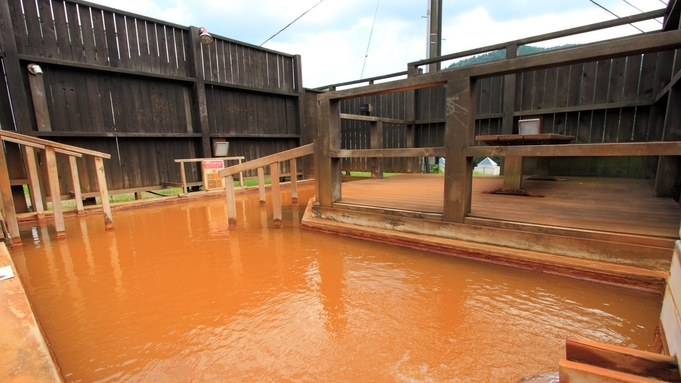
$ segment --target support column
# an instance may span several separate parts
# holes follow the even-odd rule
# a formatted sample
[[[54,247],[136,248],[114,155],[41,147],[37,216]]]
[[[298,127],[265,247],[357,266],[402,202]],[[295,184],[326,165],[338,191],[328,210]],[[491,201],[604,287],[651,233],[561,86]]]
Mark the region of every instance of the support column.
[[[41,191],[34,149],[32,147],[24,145],[24,148],[27,166],[29,183],[29,189],[34,212],[37,214],[37,218],[39,222],[45,221],[45,217],[42,192]]]
[[[47,146],[45,149],[46,158],[48,173],[48,179],[50,194],[52,201],[52,208],[54,217],[56,234],[57,238],[66,238],[63,213],[61,203],[61,201],[56,156],[54,148]]]
[[[429,5],[428,21],[429,23],[429,33],[427,50],[428,54],[427,53],[428,58],[432,58],[441,56],[442,26],[442,0],[430,0]],[[440,70],[441,63],[429,64],[429,73],[434,73]]]
[[[466,77],[449,80],[447,84],[446,97],[446,130],[445,134],[446,158],[443,221],[463,223],[471,208],[472,176],[473,162],[471,157],[464,157],[462,153],[464,147],[473,146],[474,140],[475,114],[475,80]]]
[[[681,199],[681,156],[660,156],[659,158],[655,181],[655,196],[660,197],[670,197],[677,200]],[[681,103],[681,85],[676,85],[671,88],[668,95],[662,140],[665,141],[676,141],[681,140],[681,109],[679,106]]]
[[[198,119],[201,135],[202,133],[202,156],[199,157],[208,158],[212,157],[212,151],[209,133],[209,124],[205,85],[205,81],[203,73],[202,52],[202,46],[199,42],[199,31],[197,27],[191,26],[189,29],[189,37],[188,63],[189,75],[196,79],[193,90],[195,103],[194,112],[198,114]]]
[[[273,217],[274,227],[278,228],[282,227],[282,210],[280,189],[279,174],[279,166],[278,161],[270,165],[271,184],[272,188],[271,188],[273,212]]]
[[[187,195],[187,184],[185,170],[185,163],[183,162],[179,162],[180,170],[180,175],[182,186],[182,195]]]
[[[505,188],[520,189],[522,186],[522,174],[523,156],[506,156],[505,159],[503,181],[503,187]]]
[[[319,138],[315,145],[315,151],[317,158],[317,173],[316,177],[318,198],[317,201],[319,205],[327,207],[332,207],[333,203],[341,200],[341,161],[337,158],[330,158],[330,150],[340,150],[340,102],[337,100],[319,100]]]
[[[8,228],[11,239],[12,245],[17,245],[21,244],[20,236],[16,214],[11,187],[8,166],[6,159],[3,142],[0,139],[0,192],[2,199],[2,209],[3,217]]]
[[[376,121],[374,122],[370,122],[370,149],[383,149],[384,145],[383,125],[383,121]],[[371,171],[371,177],[380,179],[383,178],[383,159],[374,157],[369,159],[369,163]]]
[[[81,187],[79,179],[78,169],[76,159],[77,158],[69,155],[69,160],[72,183],[74,190],[74,195],[76,203],[77,211],[77,215],[83,215],[84,213],[83,201],[82,196]]]
[[[231,230],[237,228],[237,219],[235,199],[234,182],[233,176],[230,175],[224,178],[225,189],[226,205],[227,203],[228,226]]]
[[[266,196],[265,183],[264,168],[261,167],[257,169],[258,182],[259,192],[259,200],[260,206],[266,206]]]
[[[109,199],[108,189],[105,174],[103,159],[100,157],[94,157],[95,166],[102,207],[104,217],[105,227],[106,230],[113,230],[113,222],[111,209]]]
[[[298,198],[297,175],[297,160],[298,159],[294,158],[290,160],[290,171],[291,175],[290,179],[291,185],[291,195],[292,205],[298,205]]]

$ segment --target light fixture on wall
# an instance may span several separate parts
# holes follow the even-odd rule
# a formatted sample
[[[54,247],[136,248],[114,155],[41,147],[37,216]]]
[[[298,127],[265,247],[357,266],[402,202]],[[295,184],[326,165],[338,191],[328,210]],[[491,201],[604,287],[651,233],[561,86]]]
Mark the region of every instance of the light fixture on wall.
[[[203,27],[199,27],[199,40],[201,44],[205,45],[209,45],[213,43],[213,37],[208,33],[207,28]]]
[[[32,64],[28,64],[27,68],[29,72],[30,73],[36,76],[42,76],[43,74],[42,68],[37,64],[31,63]]]

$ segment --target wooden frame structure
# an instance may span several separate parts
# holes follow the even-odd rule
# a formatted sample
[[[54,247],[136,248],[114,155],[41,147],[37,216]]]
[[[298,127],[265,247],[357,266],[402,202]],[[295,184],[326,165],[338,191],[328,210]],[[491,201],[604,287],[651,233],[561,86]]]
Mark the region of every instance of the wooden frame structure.
[[[479,80],[488,77],[502,75],[513,75],[523,71],[621,57],[628,55],[671,50],[681,48],[681,30],[675,29],[591,44],[538,54],[518,57],[513,56],[505,60],[418,76],[414,75],[418,66],[499,48],[515,47],[519,44],[614,26],[664,15],[663,10],[646,14],[510,43],[422,61],[410,64],[411,78],[371,86],[318,94],[320,128],[317,151],[317,205],[328,207],[341,200],[341,158],[361,158],[442,156],[447,159],[445,180],[443,221],[463,223],[465,216],[470,212],[472,165],[472,156],[596,156],[681,156],[681,141],[675,140],[674,131],[680,131],[678,119],[669,118],[667,122],[669,142],[658,142],[564,145],[547,145],[503,147],[495,146],[480,147],[474,145],[476,89]],[[348,117],[341,114],[340,101],[367,96],[446,85],[446,129],[445,148],[427,148],[340,150],[340,120]],[[504,120],[504,126],[510,126],[513,117]],[[678,80],[677,76],[667,88],[672,89]],[[673,93],[670,98],[678,99]]]
[[[102,204],[106,231],[113,229],[113,221],[109,199],[103,160],[112,158],[109,154],[72,146],[28,136],[0,129],[0,137],[3,141],[15,143],[23,146],[28,169],[29,183],[32,201],[39,220],[45,220],[44,208],[38,176],[38,167],[36,163],[35,149],[44,150],[48,177],[48,185],[52,201],[57,239],[66,237],[59,185],[59,173],[56,156],[57,152],[68,156],[77,209],[79,215],[84,213],[79,175],[76,159],[87,155],[93,158]],[[21,244],[18,223],[12,194],[7,161],[4,148],[0,149],[0,192],[2,196],[2,203],[3,217],[8,227],[11,244],[16,245]]]

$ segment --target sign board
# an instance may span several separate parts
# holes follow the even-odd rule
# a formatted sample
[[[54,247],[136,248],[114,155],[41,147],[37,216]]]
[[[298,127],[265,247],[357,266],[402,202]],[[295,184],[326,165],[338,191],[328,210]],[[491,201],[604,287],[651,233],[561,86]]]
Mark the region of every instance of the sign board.
[[[223,160],[203,160],[202,163],[203,185],[205,190],[224,189],[224,179],[219,176],[218,172],[224,168],[224,164]]]

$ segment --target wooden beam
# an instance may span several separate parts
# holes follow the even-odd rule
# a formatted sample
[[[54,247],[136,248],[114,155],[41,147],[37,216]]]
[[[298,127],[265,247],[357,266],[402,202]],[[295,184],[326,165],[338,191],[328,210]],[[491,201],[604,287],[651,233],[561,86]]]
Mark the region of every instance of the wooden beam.
[[[209,126],[205,79],[203,75],[202,45],[198,42],[199,30],[197,27],[191,26],[189,29],[188,48],[187,57],[188,71],[189,75],[195,78],[196,82],[194,83],[193,92],[195,103],[194,113],[198,115],[197,119],[199,124],[202,140],[202,157],[210,157],[212,151],[209,134],[210,129]],[[220,174],[224,178],[227,174]]]
[[[26,135],[4,130],[0,130],[0,136],[4,140],[15,142],[24,145],[29,145],[34,144],[41,145],[45,147],[51,147],[58,151],[61,151],[65,154],[72,156],[88,155],[103,158],[110,159],[112,155],[105,153],[91,150],[42,139]]]
[[[282,228],[282,211],[281,196],[279,176],[279,163],[274,163],[270,164],[271,190],[272,203],[273,211],[273,222],[275,228]]]
[[[368,149],[346,150],[333,150],[329,151],[329,156],[333,158],[387,158],[420,157],[432,157],[436,156],[440,157],[444,157],[446,153],[446,148],[442,147],[438,148],[420,148],[380,149]]]
[[[377,122],[379,121],[384,123],[404,125],[408,125],[413,124],[413,121],[380,117],[374,116],[368,116],[351,114],[341,113],[340,117],[342,121],[343,120],[355,121],[372,122]]]
[[[53,147],[47,145],[45,151],[48,175],[48,185],[52,202],[52,207],[55,224],[56,236],[58,238],[66,238],[63,212],[61,204],[58,171],[55,152]]]
[[[681,141],[670,141],[668,142],[614,143],[594,144],[538,145],[516,146],[470,146],[462,149],[463,155],[467,157],[482,156],[516,156],[539,157],[570,157],[574,156],[593,157],[638,156],[656,156],[660,155],[675,156],[681,155]]]
[[[449,79],[468,77],[487,77],[511,74],[536,69],[541,69],[633,55],[676,49],[681,47],[681,29],[667,32],[652,32],[640,35],[589,44],[515,58],[453,69],[391,82],[339,91],[323,93],[318,95],[318,100],[327,99],[339,100],[425,88],[446,84]]]
[[[589,340],[572,337],[568,337],[566,343],[566,360],[574,362],[578,362],[594,366],[636,375],[658,379],[667,382],[681,382],[676,357],[654,353],[623,347],[605,344]]]
[[[234,179],[232,175],[224,177],[225,189],[225,193],[228,215],[228,228],[232,229],[237,227],[237,218],[235,197],[234,184]]]
[[[45,219],[43,200],[39,179],[34,149],[29,146],[24,146],[29,184],[30,197],[34,212],[37,214],[38,221],[44,221]]]
[[[113,221],[107,185],[103,160],[101,157],[94,157],[94,161],[100,195],[101,200],[105,226],[105,230],[113,230]]]
[[[655,195],[659,197],[670,197],[679,200],[681,193],[681,157],[662,156],[659,158],[655,180]],[[662,137],[663,141],[675,141],[681,143],[681,107],[681,87],[672,87],[669,92],[666,108]]]
[[[476,108],[476,92],[477,82],[468,78],[456,78],[447,83],[445,113],[446,117],[445,140],[445,156],[447,163],[445,170],[443,220],[449,222],[463,223],[466,216],[471,210],[472,177],[473,163],[472,158],[460,156],[462,149],[473,144],[475,121],[474,117]]]
[[[647,378],[620,372],[606,369],[589,365],[565,360],[559,361],[559,370],[560,382],[600,383],[660,383],[660,381],[655,379]]]
[[[331,151],[340,150],[340,138],[341,132],[340,125],[340,102],[336,100],[320,100],[318,94],[318,137],[315,143],[316,175],[315,174],[316,186],[316,203],[321,206],[332,207],[333,203],[341,200],[341,159],[331,157]]]
[[[250,170],[269,165],[274,162],[281,162],[306,155],[314,153],[314,144],[310,144],[266,156],[240,164],[231,166],[220,171],[219,173],[221,177],[223,177],[241,172]]]
[[[259,191],[259,202],[260,206],[266,206],[266,196],[265,183],[264,168],[260,166],[257,170],[258,183]]]
[[[74,192],[74,196],[76,203],[77,210],[77,214],[80,215],[84,214],[84,209],[83,205],[82,194],[77,165],[76,158],[69,156],[69,160],[70,170],[73,188]]]

